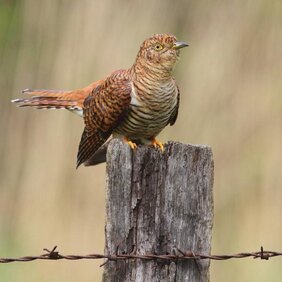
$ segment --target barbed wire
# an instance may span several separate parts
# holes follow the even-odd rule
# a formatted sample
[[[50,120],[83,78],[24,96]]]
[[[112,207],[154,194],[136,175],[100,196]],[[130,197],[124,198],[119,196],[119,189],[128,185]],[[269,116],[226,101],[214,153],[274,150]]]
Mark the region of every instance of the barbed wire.
[[[161,260],[165,261],[184,260],[200,260],[204,259],[217,260],[225,260],[243,258],[251,257],[255,259],[259,258],[263,260],[267,260],[273,257],[282,256],[282,252],[268,251],[264,251],[263,247],[261,247],[260,251],[254,252],[246,252],[228,255],[209,255],[199,254],[189,251],[185,252],[176,247],[173,254],[163,254],[165,255],[149,254],[144,255],[138,254],[118,254],[118,249],[115,254],[110,255],[100,254],[76,255],[64,255],[60,254],[57,250],[57,245],[51,251],[45,248],[43,249],[45,252],[44,254],[37,256],[26,256],[15,258],[0,258],[0,263],[23,262],[28,262],[36,260],[63,260],[61,259],[70,260],[93,259],[107,259],[107,261],[100,266],[102,266],[109,261],[128,260],[136,259],[145,260]]]

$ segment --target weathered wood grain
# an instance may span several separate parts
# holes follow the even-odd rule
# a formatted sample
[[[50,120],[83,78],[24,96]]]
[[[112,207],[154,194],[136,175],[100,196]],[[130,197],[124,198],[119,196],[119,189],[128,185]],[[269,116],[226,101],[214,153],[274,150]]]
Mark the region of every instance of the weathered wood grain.
[[[160,254],[175,253],[175,247],[185,251],[191,250],[197,253],[209,254],[211,246],[211,236],[213,221],[213,199],[212,195],[213,179],[213,161],[211,148],[206,146],[185,145],[177,142],[169,142],[165,147],[165,152],[146,146],[140,146],[133,153],[128,145],[118,140],[114,140],[109,144],[107,156],[107,178],[106,191],[107,195],[106,210],[106,239],[105,254],[115,254],[117,249],[119,254],[126,253],[146,254],[151,253]],[[146,261],[137,259],[128,261],[110,261],[105,266],[103,279],[107,282],[116,281],[186,281],[192,282],[199,281],[209,281],[209,260],[193,261]]]

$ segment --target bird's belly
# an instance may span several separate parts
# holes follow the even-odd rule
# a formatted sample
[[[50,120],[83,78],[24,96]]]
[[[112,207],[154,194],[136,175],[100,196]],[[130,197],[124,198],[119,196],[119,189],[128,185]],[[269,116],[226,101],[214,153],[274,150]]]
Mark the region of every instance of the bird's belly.
[[[170,117],[172,112],[171,108],[161,110],[156,108],[154,112],[146,107],[131,106],[130,110],[126,116],[120,124],[114,131],[119,134],[124,135],[133,140],[142,139],[150,139],[155,136],[159,134],[162,130],[169,122]]]

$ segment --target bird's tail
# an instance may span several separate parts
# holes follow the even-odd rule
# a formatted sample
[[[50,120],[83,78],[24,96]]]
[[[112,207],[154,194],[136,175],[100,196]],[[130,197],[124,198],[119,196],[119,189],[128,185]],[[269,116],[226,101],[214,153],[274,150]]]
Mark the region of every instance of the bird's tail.
[[[22,93],[27,94],[33,96],[29,98],[17,99],[11,101],[17,104],[18,107],[31,107],[39,109],[67,109],[76,113],[82,116],[82,109],[83,103],[86,97],[90,93],[87,93],[83,90],[70,91],[52,90],[35,90],[27,89],[22,91]]]

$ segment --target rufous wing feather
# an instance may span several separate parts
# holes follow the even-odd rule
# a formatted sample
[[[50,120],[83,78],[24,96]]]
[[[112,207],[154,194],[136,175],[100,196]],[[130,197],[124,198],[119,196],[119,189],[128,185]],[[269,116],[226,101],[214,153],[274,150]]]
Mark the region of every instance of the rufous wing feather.
[[[83,163],[87,161],[90,157],[94,155],[95,153],[99,148],[107,140],[111,133],[105,133],[101,131],[90,131],[90,132],[85,128],[82,135],[77,156],[77,168]]]
[[[107,149],[109,144],[112,139],[113,138],[109,138],[103,145],[99,147],[95,153],[88,159],[84,162],[84,165],[87,166],[94,166],[99,164],[102,163],[106,162]]]
[[[130,94],[131,92],[131,85],[129,81],[128,82],[127,71],[121,71],[113,73],[105,82],[94,89],[90,96],[85,99],[83,109],[83,115],[85,123],[85,127],[79,147],[77,158],[77,167],[83,163],[86,163],[91,157],[91,162],[95,162],[92,157],[108,138],[114,129],[123,118],[127,111],[128,110],[131,98]]]

